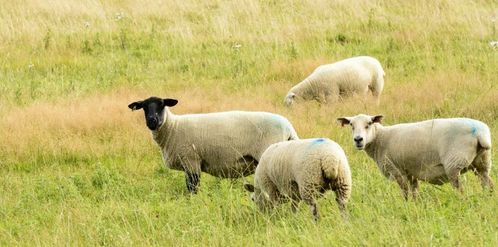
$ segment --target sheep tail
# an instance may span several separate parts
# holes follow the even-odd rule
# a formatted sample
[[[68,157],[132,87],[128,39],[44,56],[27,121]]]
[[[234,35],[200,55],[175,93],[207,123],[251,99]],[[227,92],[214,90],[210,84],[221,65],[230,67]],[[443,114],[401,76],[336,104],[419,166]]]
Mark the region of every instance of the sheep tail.
[[[322,172],[323,176],[330,185],[335,192],[337,196],[336,200],[341,203],[346,203],[351,195],[352,184],[351,175],[347,159],[345,157],[341,159],[341,158],[332,155],[328,155],[322,158],[321,163]]]
[[[486,150],[491,149],[492,144],[491,143],[491,137],[489,128],[486,125],[485,131],[479,131],[477,135],[478,143],[481,148]]]
[[[330,155],[325,155],[327,156],[322,157],[320,163],[323,175],[323,177],[327,179],[328,180],[334,180],[337,178],[338,174],[338,169],[341,161],[334,156]]]
[[[385,72],[379,62],[377,65],[376,63],[376,68],[377,72],[374,74],[376,74],[376,78],[373,78],[372,85],[370,85],[370,89],[372,90],[372,94],[378,98],[382,92],[384,86],[384,82]]]

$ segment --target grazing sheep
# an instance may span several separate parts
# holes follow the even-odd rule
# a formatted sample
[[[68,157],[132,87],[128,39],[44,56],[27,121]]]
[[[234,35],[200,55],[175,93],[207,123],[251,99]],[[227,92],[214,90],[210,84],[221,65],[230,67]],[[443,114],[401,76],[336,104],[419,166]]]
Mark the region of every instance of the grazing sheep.
[[[418,180],[426,181],[430,183],[439,185],[449,181],[457,190],[462,191],[458,175],[472,169],[480,179],[483,188],[488,187],[493,190],[493,183],[489,175],[491,164],[491,140],[490,131],[487,125],[477,120],[462,118],[436,119],[413,123],[400,124],[391,126],[381,126],[382,115],[372,116],[362,114],[352,117],[342,117],[337,119],[342,125],[351,124],[353,132],[353,141],[358,150],[364,149],[369,156],[376,161],[377,165],[384,176],[395,179],[401,188],[406,200],[410,189],[415,200],[418,192]]]
[[[176,115],[170,112],[168,108],[176,105],[178,101],[174,99],[163,99],[155,97],[150,98],[129,104],[131,110],[144,109],[146,124],[151,131],[154,139],[161,149],[165,163],[170,169],[185,171],[187,187],[190,192],[196,193],[201,171],[219,177],[238,177],[252,174],[264,150],[270,145],[277,142],[298,139],[296,132],[290,122],[285,118],[279,115],[263,112],[246,112],[238,111],[202,114]]]
[[[298,202],[301,199],[311,206],[311,211],[315,221],[319,219],[319,215],[315,199],[327,190],[333,190],[336,195],[336,201],[343,217],[346,217],[346,204],[351,194],[352,184],[351,173],[346,156],[342,148],[336,143],[328,139],[322,138],[316,139],[307,139],[290,141],[273,144],[264,152],[255,173],[254,185],[249,184],[245,184],[245,189],[252,193],[251,198],[261,210],[266,210],[289,198],[292,202],[292,208],[294,212]]]
[[[285,106],[291,106],[297,100],[316,100],[321,103],[328,103],[337,101],[341,97],[345,97],[357,93],[366,94],[370,90],[379,103],[384,84],[384,71],[379,61],[372,57],[364,56],[350,58],[333,63],[319,66],[315,71],[301,82],[290,89],[284,100]]]

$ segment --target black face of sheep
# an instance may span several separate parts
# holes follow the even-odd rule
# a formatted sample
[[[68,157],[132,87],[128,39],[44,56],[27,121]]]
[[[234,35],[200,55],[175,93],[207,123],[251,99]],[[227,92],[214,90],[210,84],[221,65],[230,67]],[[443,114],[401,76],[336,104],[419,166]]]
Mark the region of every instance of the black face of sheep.
[[[147,127],[151,130],[156,130],[163,124],[164,120],[164,107],[170,107],[174,106],[179,102],[175,99],[168,99],[170,98],[163,99],[156,97],[151,97],[142,101],[133,102],[127,106],[133,110],[143,109],[144,111],[146,123]]]

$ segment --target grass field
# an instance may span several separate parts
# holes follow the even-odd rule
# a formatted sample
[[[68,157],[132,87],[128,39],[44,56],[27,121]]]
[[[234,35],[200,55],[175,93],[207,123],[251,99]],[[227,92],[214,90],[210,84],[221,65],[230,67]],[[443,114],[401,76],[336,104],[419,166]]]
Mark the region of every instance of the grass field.
[[[498,40],[498,4],[492,0],[465,1],[461,0],[312,1],[246,0],[235,1],[153,0],[134,1],[64,0],[2,0],[0,11],[0,246],[154,245],[161,246],[248,246],[256,245],[325,246],[361,245],[372,246],[498,246],[498,193],[484,193],[476,177],[470,173],[463,175],[464,195],[459,195],[449,184],[439,187],[422,183],[419,202],[404,201],[397,185],[383,177],[373,161],[352,146],[350,128],[341,128],[335,118],[359,113],[384,114],[386,125],[439,117],[469,117],[478,119],[490,125],[494,143],[498,134],[498,51],[489,46],[490,40]],[[179,104],[171,109],[176,114],[234,110],[261,110],[279,113],[289,118],[301,137],[329,137],[343,146],[349,159],[353,174],[353,193],[349,204],[350,221],[341,221],[332,192],[318,201],[323,220],[314,225],[307,205],[301,203],[298,214],[292,213],[288,204],[269,215],[258,212],[241,185],[253,179],[223,180],[203,174],[199,195],[191,196],[186,191],[183,173],[165,169],[158,149],[145,125],[142,112],[130,112],[126,104],[152,95],[179,99]],[[379,107],[368,99],[354,98],[339,104],[325,105],[309,102],[287,110],[283,105],[283,98],[289,88],[309,74],[316,66],[356,55],[370,55],[379,58],[386,72],[386,83]],[[498,168],[494,166],[490,175],[498,183]],[[493,152],[495,166],[498,155],[496,147]]]

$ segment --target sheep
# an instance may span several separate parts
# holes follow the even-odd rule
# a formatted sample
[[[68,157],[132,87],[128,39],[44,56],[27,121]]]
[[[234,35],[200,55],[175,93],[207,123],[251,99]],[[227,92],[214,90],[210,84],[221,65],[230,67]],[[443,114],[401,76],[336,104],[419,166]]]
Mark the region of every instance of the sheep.
[[[319,215],[315,199],[320,196],[327,190],[333,190],[336,195],[336,201],[343,217],[347,219],[346,205],[351,194],[352,184],[351,174],[347,158],[342,148],[332,140],[325,138],[317,138],[315,139],[302,139],[276,143],[269,146],[262,156],[259,164],[256,169],[254,181],[254,185],[248,183],[244,184],[244,188],[251,193],[251,198],[260,210],[265,211],[289,199],[291,200],[292,210],[296,212],[297,204],[300,200],[304,200],[310,206],[314,221],[318,221]]]
[[[463,189],[460,184],[459,175],[469,170],[473,170],[480,179],[484,190],[487,186],[492,190],[494,185],[489,175],[491,167],[491,140],[490,131],[487,125],[477,120],[465,118],[457,118],[435,119],[420,122],[400,124],[391,126],[381,126],[382,115],[372,116],[360,114],[353,117],[341,117],[337,119],[342,126],[348,124],[352,126],[353,142],[357,149],[363,150],[373,159],[384,176],[395,179],[402,191],[404,197],[407,201],[410,193],[416,201],[418,192],[418,181],[422,180],[432,184],[440,185],[450,181],[453,187],[462,193]]]
[[[147,127],[151,130],[153,138],[161,150],[164,162],[171,169],[185,172],[187,188],[191,193],[196,194],[201,171],[218,177],[229,178],[235,178],[252,174],[264,150],[271,144],[282,141],[299,139],[296,132],[290,122],[285,118],[279,115],[265,112],[250,112],[236,111],[201,114],[176,115],[168,110],[179,102],[175,99],[152,97],[144,100],[131,103],[127,106],[133,110],[143,109]]]
[[[315,69],[313,73],[289,90],[284,100],[285,106],[291,106],[296,100],[316,100],[321,103],[328,103],[335,102],[341,98],[349,96],[359,93],[366,95],[370,90],[378,103],[380,102],[380,98],[384,85],[384,79],[385,73],[379,61],[373,57],[365,56],[358,56],[339,61],[331,64],[322,65]]]

